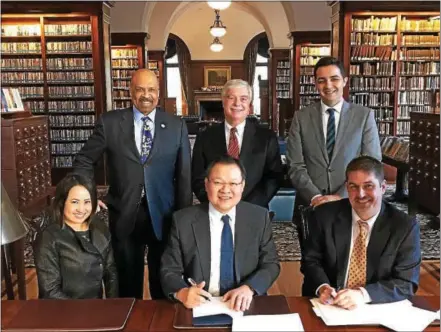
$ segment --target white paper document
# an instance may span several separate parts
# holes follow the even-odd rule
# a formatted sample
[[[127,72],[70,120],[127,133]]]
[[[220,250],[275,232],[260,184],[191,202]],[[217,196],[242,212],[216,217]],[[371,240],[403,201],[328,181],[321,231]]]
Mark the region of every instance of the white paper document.
[[[221,297],[211,297],[211,301],[207,301],[203,304],[193,309],[193,317],[199,317],[215,315],[220,314],[226,314],[230,316],[234,319],[234,318],[243,316],[243,311],[235,311],[228,308],[229,302],[223,302]]]
[[[382,325],[396,331],[423,331],[431,322],[439,317],[437,313],[413,307],[411,302],[407,300],[384,304],[368,304],[360,306],[353,310],[348,310],[332,305],[323,305],[316,299],[312,299],[313,308],[317,315],[322,318],[326,325],[330,326],[347,325]]]
[[[293,313],[294,314],[266,315],[252,315],[240,317],[233,319],[232,332],[240,331],[304,331],[304,330],[299,314]]]

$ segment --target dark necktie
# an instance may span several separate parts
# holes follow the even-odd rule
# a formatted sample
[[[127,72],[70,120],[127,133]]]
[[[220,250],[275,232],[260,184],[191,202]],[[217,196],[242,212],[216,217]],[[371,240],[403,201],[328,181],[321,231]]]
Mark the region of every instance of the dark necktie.
[[[228,155],[229,155],[234,158],[239,159],[239,148],[238,139],[236,134],[237,132],[237,128],[233,127],[230,130],[230,134],[228,148]]]
[[[327,126],[327,130],[326,145],[328,156],[329,161],[331,161],[333,151],[335,143],[335,114],[334,116],[335,110],[336,109],[330,108],[326,111],[330,114],[329,115]]]
[[[225,293],[234,288],[235,281],[234,280],[234,252],[232,231],[229,223],[229,219],[230,219],[228,215],[224,215],[221,219],[224,223],[221,238],[221,249],[220,272],[220,294],[222,297]]]
[[[150,128],[151,120],[148,116],[146,116],[142,118],[143,124],[142,134],[141,145],[141,163],[144,164],[148,158],[149,155],[152,147],[153,141],[152,133]]]

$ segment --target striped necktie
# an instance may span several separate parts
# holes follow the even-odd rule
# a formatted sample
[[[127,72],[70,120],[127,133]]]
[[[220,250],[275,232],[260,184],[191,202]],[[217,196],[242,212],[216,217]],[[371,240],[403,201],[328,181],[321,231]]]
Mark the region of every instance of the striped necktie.
[[[237,133],[237,129],[236,127],[232,127],[230,130],[230,134],[228,148],[228,155],[229,155],[234,158],[239,159],[239,148],[238,139],[236,133]]]
[[[327,111],[329,114],[329,116],[327,124],[327,130],[326,145],[328,156],[329,161],[331,161],[334,147],[335,145],[335,113],[335,109],[331,108],[327,109]]]

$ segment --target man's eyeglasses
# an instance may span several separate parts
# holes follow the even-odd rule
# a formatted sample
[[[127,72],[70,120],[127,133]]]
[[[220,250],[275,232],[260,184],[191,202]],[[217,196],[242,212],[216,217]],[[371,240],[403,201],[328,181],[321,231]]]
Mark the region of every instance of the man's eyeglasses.
[[[239,182],[234,182],[226,183],[228,182],[223,182],[216,180],[213,181],[213,180],[208,179],[208,181],[212,183],[216,188],[221,188],[225,186],[227,186],[233,189],[239,188],[242,185],[243,181]]]

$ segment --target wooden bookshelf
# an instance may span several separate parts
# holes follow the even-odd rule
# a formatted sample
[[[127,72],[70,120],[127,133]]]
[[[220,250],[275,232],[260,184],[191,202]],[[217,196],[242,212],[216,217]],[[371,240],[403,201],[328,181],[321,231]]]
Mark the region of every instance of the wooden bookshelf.
[[[80,150],[93,131],[96,118],[111,107],[108,97],[111,92],[106,77],[110,77],[110,56],[106,50],[108,46],[110,5],[102,2],[86,3],[82,2],[57,5],[48,3],[2,2],[2,57],[1,64],[3,85],[18,87],[26,108],[30,109],[34,115],[48,115],[49,123],[49,147],[52,172],[52,184],[56,185],[72,168],[72,163],[76,153]],[[105,184],[104,163],[100,162],[97,167],[96,180],[98,184]]]
[[[291,66],[289,56],[289,49],[270,49],[269,81],[270,83],[270,111],[272,118],[271,128],[281,136],[284,136],[286,131],[286,125],[285,120],[292,117],[292,107],[291,98],[292,96],[290,88],[291,80],[291,72],[290,70]]]
[[[165,101],[164,97],[166,89],[166,82],[164,61],[165,51],[148,51],[147,54],[148,59],[147,64],[147,68],[154,71],[158,78],[160,87],[160,91],[158,105],[165,109]]]
[[[368,9],[366,3],[344,2],[332,2],[332,54],[341,58],[350,78],[344,96],[353,102],[373,108],[380,135],[408,137],[410,133],[410,112],[432,113],[436,111],[436,101],[440,86],[440,51],[439,3],[431,1],[424,2],[370,3]]]
[[[291,33],[291,39],[290,52],[292,73],[291,78],[291,86],[293,99],[294,111],[298,110],[320,99],[319,95],[315,87],[314,74],[314,66],[321,57],[330,55],[330,31],[297,31]],[[287,124],[289,129],[291,123],[291,118]]]
[[[112,75],[112,109],[122,109],[132,106],[130,94],[130,81],[133,71],[145,67],[146,53],[146,45],[148,37],[148,33],[112,33],[111,35]]]

